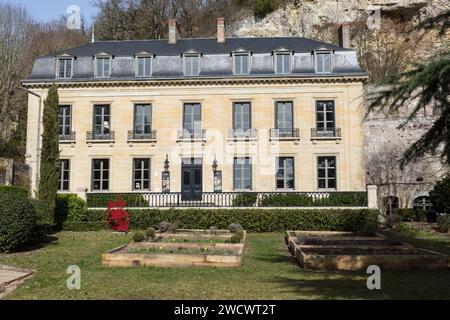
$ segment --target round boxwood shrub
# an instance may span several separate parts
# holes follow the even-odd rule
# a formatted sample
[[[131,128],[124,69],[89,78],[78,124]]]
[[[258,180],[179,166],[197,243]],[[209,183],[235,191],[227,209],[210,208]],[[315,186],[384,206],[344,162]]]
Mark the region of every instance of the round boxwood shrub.
[[[141,231],[137,231],[139,232],[134,233],[133,237],[133,241],[136,242],[142,242],[146,239],[145,234]]]
[[[156,230],[153,228],[151,227],[146,230],[146,236],[149,238],[153,238],[151,239],[155,238],[156,234]]]
[[[35,209],[31,201],[25,198],[11,194],[0,194],[0,252],[9,252],[15,249],[19,246],[31,240],[34,234],[36,227],[36,214]]]
[[[237,230],[234,234],[238,236],[242,239],[244,238],[244,231],[242,230]]]
[[[241,242],[241,238],[237,235],[233,235],[230,240],[230,242],[234,244],[239,243]]]

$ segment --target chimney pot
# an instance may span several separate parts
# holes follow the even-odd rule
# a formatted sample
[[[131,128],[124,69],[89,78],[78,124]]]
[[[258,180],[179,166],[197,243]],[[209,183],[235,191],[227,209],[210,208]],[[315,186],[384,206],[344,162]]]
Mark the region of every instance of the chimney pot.
[[[217,42],[220,43],[225,43],[225,20],[223,17],[219,17],[217,20]]]
[[[178,25],[176,19],[169,19],[168,23],[169,27],[169,44],[176,44],[178,40],[180,37],[180,33]]]
[[[339,46],[345,48],[351,48],[351,42],[350,29],[350,25],[349,23],[345,23],[341,25],[339,29]]]

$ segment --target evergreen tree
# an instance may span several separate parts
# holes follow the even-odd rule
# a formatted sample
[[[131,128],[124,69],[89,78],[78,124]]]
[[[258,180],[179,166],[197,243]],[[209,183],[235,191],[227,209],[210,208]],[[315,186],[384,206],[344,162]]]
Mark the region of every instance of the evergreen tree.
[[[47,97],[44,102],[43,121],[42,147],[41,154],[40,177],[39,183],[38,198],[40,202],[44,203],[48,209],[48,211],[42,219],[46,222],[53,223],[60,171],[59,152],[58,114],[59,102],[57,87],[54,84],[49,90]]]
[[[417,64],[413,69],[398,75],[391,76],[379,83],[381,89],[369,97],[370,101],[369,111],[380,109],[384,109],[390,112],[395,113],[411,103],[415,106],[410,113],[407,120],[403,125],[404,126],[413,119],[426,107],[432,106],[441,113],[426,133],[417,141],[407,149],[401,161],[402,167],[406,164],[429,153],[434,154],[440,154],[450,168],[450,46],[444,51],[425,62]],[[439,27],[440,34],[444,35],[450,27],[450,10],[433,18],[427,19],[419,25],[420,28],[429,29]]]

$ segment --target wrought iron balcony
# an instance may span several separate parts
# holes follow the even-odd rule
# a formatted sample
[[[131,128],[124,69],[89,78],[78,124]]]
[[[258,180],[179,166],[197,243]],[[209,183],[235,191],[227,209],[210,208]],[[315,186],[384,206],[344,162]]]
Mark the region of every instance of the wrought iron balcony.
[[[190,142],[199,141],[206,141],[206,130],[196,130],[192,132],[188,130],[178,130],[177,139],[177,141],[186,141]]]
[[[299,129],[297,128],[290,128],[288,129],[271,129],[270,132],[270,138],[273,140],[300,140],[300,136]]]
[[[314,128],[312,129],[311,130],[311,139],[314,140],[341,140],[341,128],[339,128],[325,129],[327,130]]]
[[[59,137],[59,142],[62,143],[74,143],[76,140],[76,132],[73,131],[68,134],[60,134]]]
[[[131,130],[132,131],[128,131],[128,141],[131,142],[139,142],[156,141],[156,130],[153,130],[149,133],[144,133]]]
[[[228,132],[227,139],[230,140],[256,140],[257,138],[257,129],[256,129],[250,128],[252,129],[245,129],[247,130],[241,129],[229,129]]]
[[[96,133],[89,131],[88,130],[86,137],[87,142],[110,142],[115,141],[115,131],[111,131],[107,133]]]

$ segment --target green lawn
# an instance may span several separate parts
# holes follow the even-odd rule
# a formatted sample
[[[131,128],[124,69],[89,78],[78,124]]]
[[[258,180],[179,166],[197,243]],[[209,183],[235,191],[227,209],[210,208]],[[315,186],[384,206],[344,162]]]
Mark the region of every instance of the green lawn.
[[[71,232],[62,232],[55,235],[57,240],[33,251],[12,255],[0,255],[0,264],[4,264],[36,270],[35,276],[22,284],[8,299],[381,299],[403,298],[408,299],[422,299],[429,298],[450,299],[450,271],[383,271],[382,276],[382,291],[369,291],[366,286],[366,277],[365,273],[323,272],[304,271],[296,264],[295,259],[288,254],[282,234],[249,234],[247,249],[243,267],[239,269],[214,269],[106,268],[101,265],[101,253],[131,241],[131,236],[118,235],[107,232],[77,233]],[[78,265],[82,271],[82,290],[67,290],[66,285],[66,270],[69,265]],[[450,241],[447,237],[446,241],[438,241],[441,248],[450,250]],[[414,241],[432,246],[434,240],[427,239]],[[421,238],[416,234],[407,234],[407,237]]]

